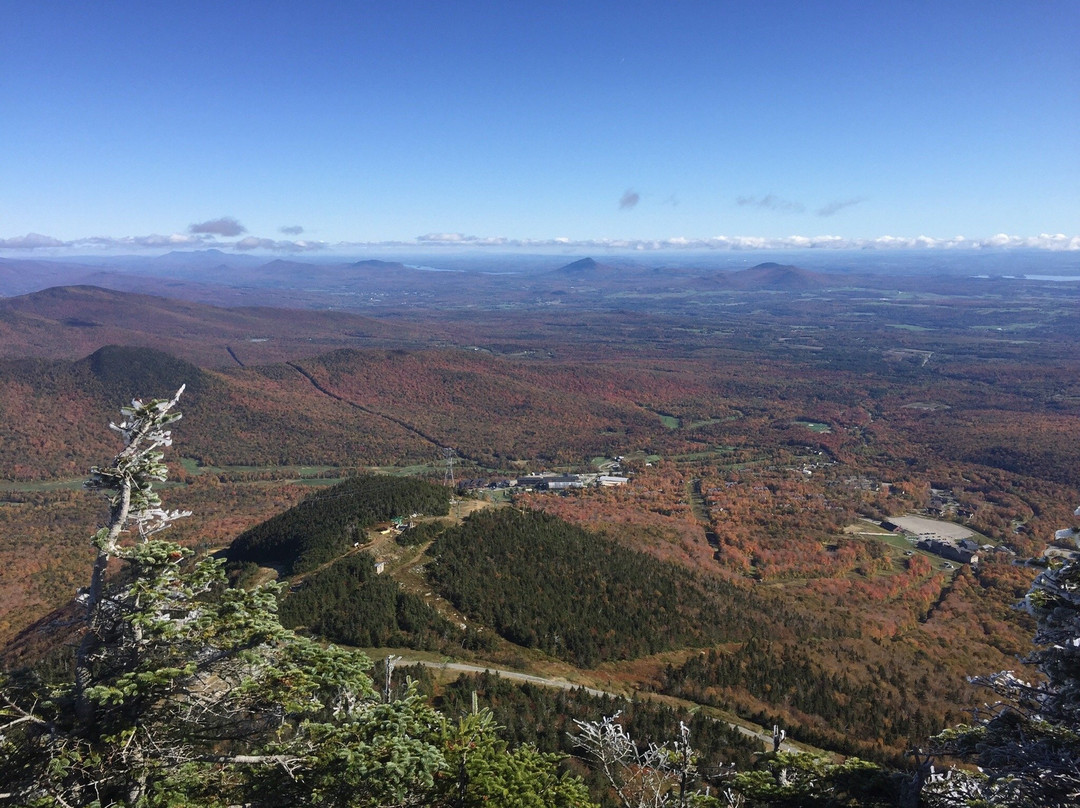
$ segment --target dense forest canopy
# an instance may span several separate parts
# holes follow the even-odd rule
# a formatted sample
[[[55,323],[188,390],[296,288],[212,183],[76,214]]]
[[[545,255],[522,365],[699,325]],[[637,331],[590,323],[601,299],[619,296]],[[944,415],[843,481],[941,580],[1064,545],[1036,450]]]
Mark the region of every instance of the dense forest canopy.
[[[350,479],[312,495],[296,506],[241,534],[224,553],[224,557],[236,564],[248,562],[277,567],[286,575],[307,571],[336,558],[354,544],[366,542],[365,529],[379,522],[413,514],[444,515],[448,512],[450,492],[447,488],[415,479],[370,475]]]
[[[405,646],[434,649],[459,637],[461,631],[415,594],[402,591],[395,580],[376,574],[374,561],[369,554],[360,553],[341,560],[307,577],[281,604],[280,614],[283,625],[292,628],[301,627],[318,636],[335,642],[358,647],[392,647]]]
[[[678,647],[745,639],[760,607],[749,588],[697,577],[677,565],[662,563],[541,513],[503,508],[473,514],[461,527],[446,531],[432,546],[431,578],[459,610],[517,644],[542,650],[586,667],[608,660],[628,659]]]

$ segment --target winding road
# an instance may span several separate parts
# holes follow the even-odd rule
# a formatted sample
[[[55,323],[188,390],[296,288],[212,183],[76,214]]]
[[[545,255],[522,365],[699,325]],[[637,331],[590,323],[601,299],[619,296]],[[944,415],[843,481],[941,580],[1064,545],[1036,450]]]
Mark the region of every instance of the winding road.
[[[452,671],[460,673],[490,673],[512,681],[526,682],[540,686],[552,687],[568,690],[581,689],[592,696],[610,696],[616,698],[626,698],[625,694],[612,692],[573,683],[559,677],[551,678],[485,666],[454,662],[437,662],[402,657],[398,664],[417,664],[434,669]],[[772,734],[762,730],[714,717],[712,719],[726,724],[741,734],[764,743],[766,749],[770,749],[773,742]],[[781,744],[780,751],[793,752],[817,751],[807,746],[786,741]]]

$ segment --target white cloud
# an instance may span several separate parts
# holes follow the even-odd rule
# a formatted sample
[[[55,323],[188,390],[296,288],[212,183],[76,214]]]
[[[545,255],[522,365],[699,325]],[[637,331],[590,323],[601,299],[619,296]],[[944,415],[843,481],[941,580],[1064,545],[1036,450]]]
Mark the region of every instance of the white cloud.
[[[1037,236],[1025,237],[1003,234],[998,234],[984,239],[971,239],[960,236],[945,239],[926,236],[908,237],[883,236],[875,239],[857,240],[856,246],[907,249],[1040,249],[1056,251],[1065,251],[1080,250],[1080,236],[1067,236],[1063,234],[1041,234]]]
[[[66,246],[66,243],[51,237],[35,233],[29,233],[23,236],[15,237],[4,239],[0,239],[0,249],[10,249],[29,250],[47,247],[61,247]]]
[[[439,243],[444,244],[467,243],[473,238],[460,233],[430,233],[416,237],[419,243]]]
[[[662,239],[572,239],[565,237],[545,239],[518,239],[506,237],[483,237],[454,233],[428,233],[412,241],[340,242],[329,246],[337,252],[360,249],[399,247],[501,247],[511,249],[571,248],[576,249],[657,251],[664,250],[756,250],[801,249],[1000,249],[1021,248],[1058,250],[1080,250],[1080,236],[1042,235],[1036,237],[996,236],[985,239],[971,239],[960,236],[941,239],[922,235],[911,237],[884,236],[873,238],[848,238],[835,235],[768,237],[721,235],[703,238],[673,237]]]
[[[417,237],[416,243],[427,245],[458,245],[456,244],[475,246],[507,246],[517,244],[516,240],[499,237],[482,237],[467,235],[459,233],[430,233]]]
[[[305,252],[323,250],[327,245],[322,242],[316,242],[301,240],[292,241],[286,240],[274,240],[266,238],[258,238],[250,236],[230,244],[234,249],[243,251],[258,250],[265,250],[273,252]]]
[[[116,238],[112,237],[91,237],[70,242],[71,246],[103,248],[109,249],[118,247],[125,248],[199,247],[213,243],[213,238],[204,235],[174,234],[167,235],[151,234],[143,236],[132,236]]]
[[[0,239],[0,249],[20,250],[85,248],[102,249],[128,248],[132,249],[205,246],[210,241],[209,237],[184,234],[135,236],[117,237],[94,236],[65,241],[46,236],[31,233],[25,236],[6,239]]]

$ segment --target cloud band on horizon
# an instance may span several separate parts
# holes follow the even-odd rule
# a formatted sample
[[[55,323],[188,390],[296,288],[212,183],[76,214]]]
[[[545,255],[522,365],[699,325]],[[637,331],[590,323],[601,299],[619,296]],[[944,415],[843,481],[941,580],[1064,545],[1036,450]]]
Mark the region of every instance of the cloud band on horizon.
[[[662,239],[573,239],[562,237],[543,239],[523,239],[495,236],[484,237],[455,233],[428,233],[409,240],[327,242],[300,240],[278,240],[249,236],[236,241],[222,241],[209,234],[184,234],[113,237],[93,237],[65,240],[35,233],[0,240],[0,250],[30,252],[38,250],[67,251],[76,249],[109,250],[208,248],[294,253],[324,251],[338,252],[390,248],[437,248],[530,249],[563,248],[636,251],[691,250],[890,249],[1039,249],[1059,251],[1080,251],[1080,235],[1048,234],[1025,236],[998,234],[987,238],[973,239],[960,236],[941,238],[927,236],[903,237],[887,235],[873,238],[850,238],[832,235],[771,237],[719,236],[700,238],[677,237]]]

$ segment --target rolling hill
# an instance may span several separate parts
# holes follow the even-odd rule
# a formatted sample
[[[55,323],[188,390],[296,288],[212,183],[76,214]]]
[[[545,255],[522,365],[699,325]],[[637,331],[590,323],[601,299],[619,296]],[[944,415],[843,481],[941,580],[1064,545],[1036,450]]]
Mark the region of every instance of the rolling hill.
[[[821,273],[812,272],[792,265],[783,265],[772,262],[764,262],[748,269],[733,272],[716,274],[712,277],[717,283],[729,289],[743,291],[763,291],[796,292],[822,289],[830,285],[847,285],[847,279],[841,280]]]
[[[182,357],[206,367],[225,367],[281,361],[310,355],[340,347],[375,344],[385,346],[415,346],[432,342],[421,326],[380,321],[370,317],[343,312],[258,308],[225,308],[159,296],[111,290],[92,286],[52,287],[25,295],[0,299],[0,357],[80,358],[105,345],[146,346]]]

